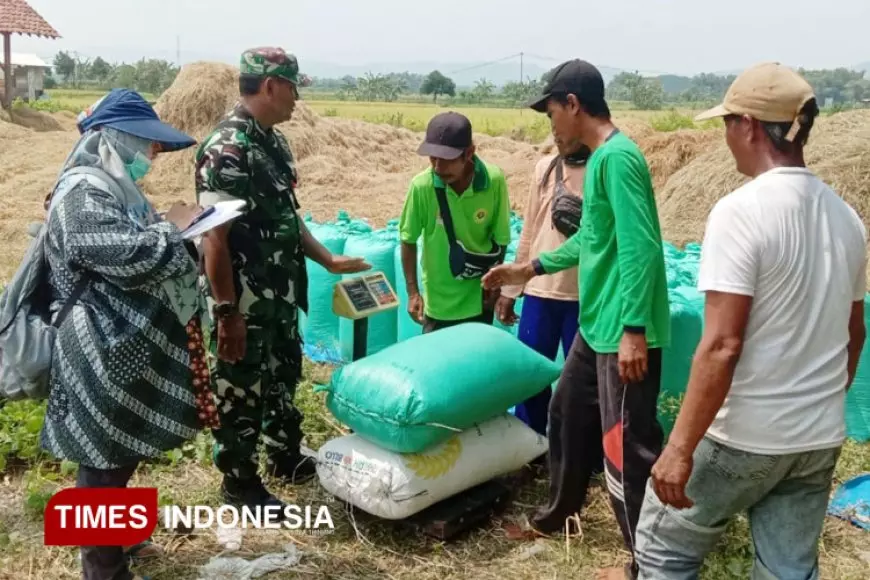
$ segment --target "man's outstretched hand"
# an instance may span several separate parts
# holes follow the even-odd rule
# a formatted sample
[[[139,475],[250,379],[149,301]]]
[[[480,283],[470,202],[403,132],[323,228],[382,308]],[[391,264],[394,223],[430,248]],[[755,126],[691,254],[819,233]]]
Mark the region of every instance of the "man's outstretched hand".
[[[488,273],[484,275],[481,281],[484,288],[488,290],[492,290],[506,286],[524,285],[536,275],[533,267],[531,263],[519,264],[514,263],[512,264],[501,264],[491,269]]]
[[[500,296],[496,302],[495,309],[495,314],[498,321],[505,326],[511,326],[515,324],[518,318],[515,311],[515,307],[516,299],[504,296]]]
[[[371,265],[366,262],[364,258],[360,258],[337,255],[333,255],[327,270],[332,274],[351,274],[366,271],[371,269]]]

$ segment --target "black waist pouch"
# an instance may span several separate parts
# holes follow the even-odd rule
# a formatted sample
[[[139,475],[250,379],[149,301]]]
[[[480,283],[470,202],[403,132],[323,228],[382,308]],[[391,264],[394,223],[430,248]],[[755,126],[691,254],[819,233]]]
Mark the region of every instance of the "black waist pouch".
[[[435,188],[439,205],[440,213],[449,242],[449,263],[451,272],[454,278],[461,280],[479,279],[493,267],[503,261],[506,253],[506,247],[501,246],[494,242],[490,252],[485,254],[468,251],[461,242],[456,239],[455,231],[447,200],[445,188]]]
[[[563,166],[561,157],[555,157],[555,183],[553,200],[551,208],[551,219],[554,227],[567,238],[571,237],[579,230],[581,223],[583,198],[567,192],[563,180]]]

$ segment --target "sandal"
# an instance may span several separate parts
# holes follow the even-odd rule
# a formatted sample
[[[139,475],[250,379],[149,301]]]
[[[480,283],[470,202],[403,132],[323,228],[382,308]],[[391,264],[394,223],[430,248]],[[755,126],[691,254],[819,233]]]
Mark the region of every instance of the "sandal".
[[[552,536],[541,531],[530,525],[527,528],[518,524],[509,523],[502,526],[505,535],[508,540],[523,541],[532,541],[541,538],[551,538]]]
[[[148,540],[124,549],[125,556],[132,561],[140,561],[157,557],[163,555],[163,551],[162,547]]]

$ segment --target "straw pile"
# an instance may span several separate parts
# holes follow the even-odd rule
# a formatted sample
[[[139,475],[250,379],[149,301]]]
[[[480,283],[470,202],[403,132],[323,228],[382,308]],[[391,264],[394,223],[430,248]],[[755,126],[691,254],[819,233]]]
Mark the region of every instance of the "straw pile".
[[[703,153],[715,149],[716,144],[722,142],[724,138],[722,132],[718,130],[701,131],[697,130],[681,130],[667,133],[651,133],[639,139],[639,143],[645,155],[653,177],[655,191],[661,190],[673,175],[697,157]]]
[[[399,215],[410,179],[426,166],[427,160],[415,154],[421,137],[410,130],[346,119],[320,117],[300,101],[291,121],[278,127],[287,137],[298,163],[300,178],[299,199],[304,209],[320,220],[332,219],[340,208],[367,219],[376,227]],[[183,68],[175,82],[154,106],[161,118],[200,139],[207,135],[238,99],[237,71],[226,65],[214,63],[197,63]],[[476,140],[481,156],[503,168],[507,175],[510,193],[516,209],[525,199],[531,172],[540,153],[538,147],[508,139],[478,135]],[[147,193],[162,207],[176,200],[195,201],[193,166],[195,150],[160,157],[144,183]]]
[[[806,154],[807,165],[836,190],[861,216],[866,225],[870,226],[870,110],[846,112],[820,119],[811,134]],[[671,177],[659,194],[659,208],[664,236],[676,244],[702,240],[707,216],[712,208],[719,199],[746,181],[736,170],[735,163],[722,138],[709,152],[699,156]]]
[[[28,223],[44,219],[43,200],[55,181],[59,169],[78,137],[77,132],[63,131],[39,132],[14,124],[0,121],[0,201],[0,245],[3,249],[0,265],[0,288],[14,272],[30,240],[26,233]]]
[[[214,126],[226,112],[230,110],[238,97],[238,70],[228,65],[219,63],[198,62],[183,67],[172,86],[164,92],[155,104],[155,110],[162,120],[198,139],[203,138]]]
[[[285,133],[297,158],[300,176],[299,198],[305,212],[310,211],[317,220],[330,220],[340,208],[379,227],[400,214],[410,179],[429,162],[415,153],[422,135],[403,129],[338,118],[322,118],[300,102],[291,121],[278,127]],[[619,128],[640,144],[650,164],[657,190],[664,236],[677,244],[702,240],[705,220],[714,202],[744,180],[737,172],[720,132],[682,131],[660,135],[638,119],[618,119]],[[46,116],[66,130],[38,131],[0,120],[0,215],[0,241],[6,250],[0,264],[0,285],[13,273],[28,242],[26,227],[29,222],[43,219],[42,200],[55,180],[58,169],[77,138],[72,114]],[[819,121],[808,150],[808,162],[850,202],[867,222],[870,215],[870,111],[839,114]],[[163,94],[155,107],[163,119],[202,140],[238,100],[237,70],[224,64],[198,63],[184,67],[173,86]],[[536,160],[553,149],[552,138],[537,146],[505,138],[478,134],[475,138],[480,156],[504,169],[513,209],[522,211]],[[161,210],[176,201],[195,201],[193,162],[195,147],[183,152],[160,156],[143,184],[145,190]]]
[[[59,120],[50,114],[24,107],[19,108],[13,108],[11,111],[11,120],[15,124],[41,132],[54,131],[64,131],[65,127]]]

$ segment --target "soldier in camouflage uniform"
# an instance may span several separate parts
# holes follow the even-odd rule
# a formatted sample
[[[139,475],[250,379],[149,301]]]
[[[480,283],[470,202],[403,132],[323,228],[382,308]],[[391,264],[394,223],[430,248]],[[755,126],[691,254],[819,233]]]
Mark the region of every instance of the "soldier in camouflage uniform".
[[[277,47],[247,50],[241,57],[240,101],[203,141],[195,157],[195,179],[198,202],[204,208],[224,200],[243,200],[247,204],[244,215],[225,227],[218,228],[203,236],[204,267],[212,306],[211,377],[222,428],[215,431],[214,461],[224,475],[223,490],[226,501],[244,505],[281,505],[280,501],[266,490],[258,474],[258,444],[261,438],[266,451],[268,473],[298,485],[315,475],[315,461],[300,454],[302,416],[292,402],[302,368],[302,354],[298,323],[298,309],[307,310],[306,256],[335,273],[352,273],[369,269],[363,260],[333,255],[313,238],[298,215],[299,205],[296,198],[297,174],[294,159],[286,139],[274,125],[290,119],[298,97],[298,86],[302,83],[296,58]]]

